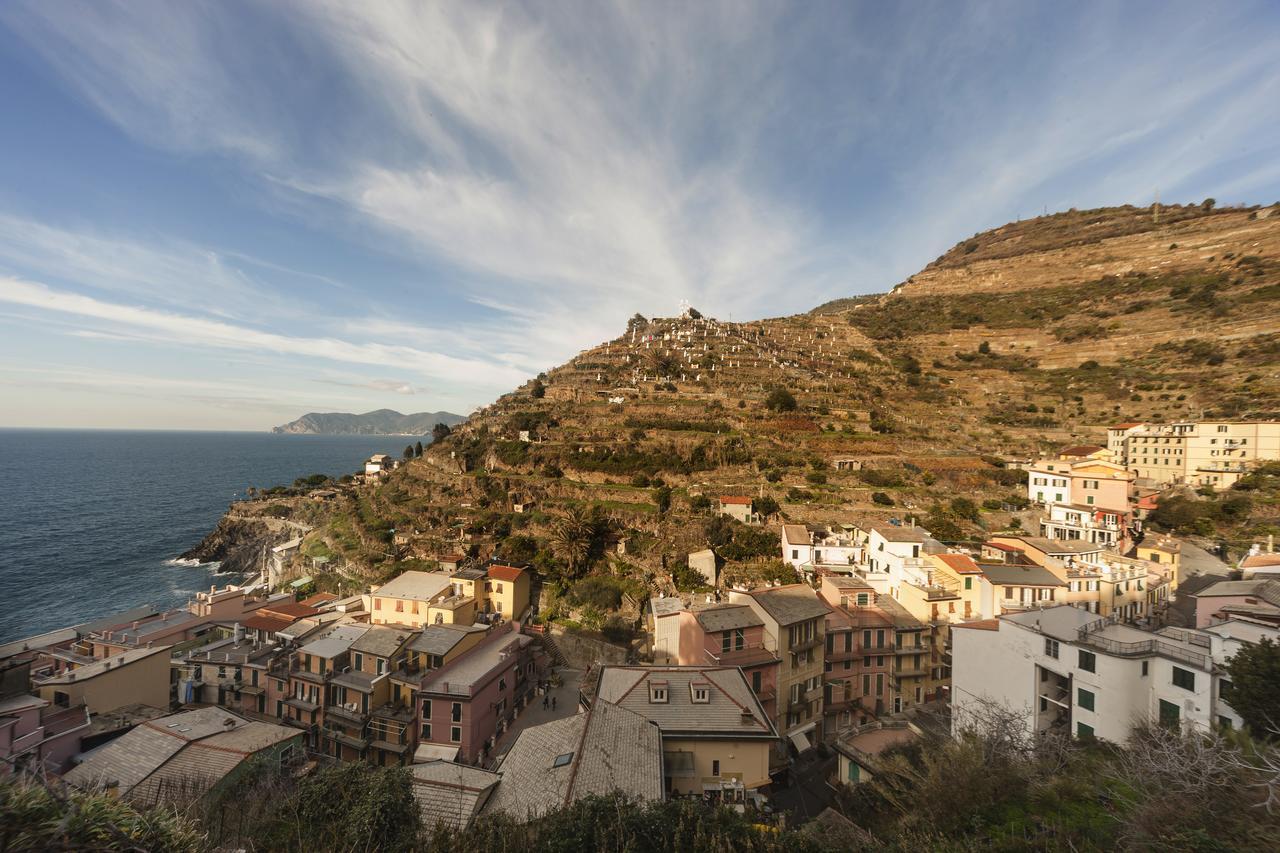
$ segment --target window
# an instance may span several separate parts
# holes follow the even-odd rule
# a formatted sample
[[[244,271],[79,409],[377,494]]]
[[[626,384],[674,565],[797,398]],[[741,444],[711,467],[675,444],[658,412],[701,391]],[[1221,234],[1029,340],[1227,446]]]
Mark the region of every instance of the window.
[[[354,653],[354,661],[353,668],[358,671],[363,670],[363,653]]]
[[[1172,680],[1174,685],[1187,690],[1195,691],[1195,676],[1194,672],[1174,666]]]
[[[1059,656],[1059,641],[1049,638],[1045,638],[1045,655],[1057,659]]]
[[[1159,702],[1159,725],[1175,727],[1179,724],[1180,716],[1179,707],[1175,704],[1161,699]]]
[[[1141,676],[1145,678],[1148,674],[1149,668],[1149,661],[1141,661]]]
[[[869,602],[869,593],[858,593],[856,597],[857,604],[860,606],[866,606]]]
[[[967,576],[964,580],[964,590],[972,590],[972,578]]]
[[[1227,679],[1220,679],[1219,684],[1219,696],[1221,700],[1226,701],[1229,705],[1231,702],[1231,696],[1233,688],[1233,683]]]
[[[1077,726],[1077,736],[1080,738],[1085,739],[1094,737],[1094,731],[1093,727],[1081,722]]]
[[[667,694],[667,682],[650,682],[650,703],[665,703],[668,701]]]
[[[720,760],[712,760],[712,776],[720,776]]]
[[[1081,688],[1077,688],[1077,705],[1083,709],[1091,711],[1095,711],[1095,694],[1088,690]]]
[[[706,684],[698,683],[690,683],[691,697],[691,702],[698,704],[704,704],[709,703],[709,688]]]
[[[430,719],[432,710],[431,700],[423,700],[422,707],[422,717],[425,719]]]
[[[453,722],[460,722],[462,714],[462,704],[458,702],[452,703],[451,718]]]
[[[450,730],[450,734],[451,742],[460,743],[461,739],[461,728],[457,726],[453,726]]]
[[[421,729],[421,739],[428,742],[431,738],[431,725],[428,723],[423,723]]]
[[[734,646],[735,650],[742,650],[745,645],[745,636],[744,629],[738,628],[734,630]]]
[[[552,767],[555,768],[563,767],[569,765],[572,761],[574,753],[571,752],[558,755],[554,758]]]
[[[871,647],[872,643],[872,635],[870,630],[863,630],[862,642],[863,648],[867,648]]]
[[[1078,667],[1088,672],[1096,672],[1096,654],[1082,650],[1078,651]]]
[[[851,782],[858,782],[860,778],[860,766],[855,762],[850,760],[848,763],[847,779]]]
[[[762,686],[762,675],[760,671],[756,670],[751,674],[752,684],[752,689],[756,694],[760,693]]]

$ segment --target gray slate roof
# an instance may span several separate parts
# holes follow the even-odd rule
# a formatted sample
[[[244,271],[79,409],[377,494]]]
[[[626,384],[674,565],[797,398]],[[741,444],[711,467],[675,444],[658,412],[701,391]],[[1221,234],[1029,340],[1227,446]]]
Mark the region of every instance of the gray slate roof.
[[[810,587],[800,584],[751,591],[750,596],[773,618],[781,625],[789,625],[809,619],[824,617],[828,611],[827,606]]]
[[[763,621],[747,604],[727,604],[707,608],[697,611],[696,616],[697,620],[707,632],[717,632],[739,628],[763,626]]]
[[[1054,574],[1044,567],[1032,565],[1028,566],[1003,564],[979,564],[984,576],[994,584],[1012,585],[1067,586],[1064,582],[1058,579]]]
[[[349,650],[351,646],[369,630],[369,625],[341,624],[334,627],[318,639],[311,641],[299,649],[302,653],[324,658],[331,659]]]
[[[641,801],[662,801],[664,794],[662,736],[657,726],[638,714],[605,702],[596,702],[588,712],[524,729],[497,768],[502,778],[484,809],[485,813],[501,812],[521,821],[562,807],[584,797],[617,791]],[[560,767],[553,766],[561,756],[568,756]]]
[[[430,830],[439,824],[453,830],[465,830],[485,803],[501,777],[496,773],[477,768],[445,761],[434,761],[409,767],[412,776],[412,790],[425,826]]]
[[[483,633],[488,629],[482,625],[473,625],[469,626],[445,624],[433,624],[425,628],[409,645],[410,650],[422,653],[444,656],[454,649],[467,635],[474,633]]]
[[[739,667],[690,666],[676,667],[638,667],[608,666],[601,670],[596,700],[614,704],[644,716],[658,725],[665,737],[688,733],[704,736],[719,736],[741,738],[774,738],[777,734]],[[665,682],[666,702],[650,702],[651,685]],[[693,684],[707,687],[709,702],[696,704],[693,700]]]
[[[414,632],[406,629],[383,626],[372,626],[351,645],[350,650],[385,658],[390,657],[400,650],[400,649]]]

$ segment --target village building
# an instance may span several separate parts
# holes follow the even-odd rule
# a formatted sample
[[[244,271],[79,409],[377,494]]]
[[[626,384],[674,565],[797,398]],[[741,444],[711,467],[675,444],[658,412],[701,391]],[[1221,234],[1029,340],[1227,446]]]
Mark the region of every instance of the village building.
[[[80,749],[81,736],[89,729],[90,719],[87,707],[83,705],[61,708],[54,707],[50,701],[30,693],[30,661],[10,661],[0,665],[0,780],[20,771],[59,773]]]
[[[799,584],[745,591],[730,591],[730,603],[748,604],[763,622],[765,641],[774,645],[769,650],[779,657],[774,728],[798,751],[806,750],[822,740],[824,679],[825,618],[829,608],[810,587]]]
[[[1228,488],[1262,461],[1280,460],[1280,422],[1185,421],[1166,424],[1126,423],[1108,428],[1108,444],[1116,455],[1116,461],[1125,466],[1138,479],[1161,485],[1188,485],[1194,487]]]
[[[748,496],[720,496],[717,500],[717,512],[730,517],[745,524],[755,524],[759,522],[759,517],[754,511],[754,500]]]
[[[404,665],[406,648],[415,635],[413,631],[399,627],[375,625],[364,631],[349,645],[347,663],[329,679],[324,714],[325,752],[343,760],[365,759],[379,765],[405,764],[412,752],[413,711],[411,697],[400,696],[400,701],[393,701],[392,673]]]
[[[105,713],[127,705],[142,704],[161,709],[168,709],[170,700],[170,679],[169,646],[129,648],[107,658],[89,658],[64,649],[45,649],[38,654],[31,670],[32,686],[41,698],[56,708],[87,707],[90,714]]]
[[[329,697],[328,685],[334,676],[350,665],[350,646],[368,630],[368,625],[337,624],[320,633],[292,654],[280,660],[271,675],[287,683],[285,695],[278,699],[274,715],[290,725],[307,731],[309,747],[341,758],[342,734],[340,727],[323,732],[325,710]],[[347,743],[349,747],[360,749],[357,743]]]
[[[906,746],[918,740],[923,735],[916,726],[905,720],[875,721],[860,725],[841,733],[832,746],[837,755],[837,762],[833,778],[835,783],[853,786],[867,782],[875,776],[879,769],[877,758],[889,749]]]
[[[437,572],[406,571],[381,586],[374,587],[365,596],[364,610],[368,612],[371,624],[387,624],[418,628],[442,622],[456,622],[462,624],[472,624],[474,612],[474,597],[455,594],[449,574]]]
[[[441,828],[456,832],[468,829],[484,807],[501,778],[500,774],[479,768],[442,760],[436,760],[410,766],[412,792],[419,809],[423,825],[430,830]]]
[[[646,717],[609,702],[597,701],[582,713],[523,729],[495,768],[501,778],[483,808],[482,814],[502,814],[520,822],[531,821],[589,796],[620,794],[640,803],[661,802],[664,798],[663,742],[660,728]]]
[[[1074,607],[1060,606],[1041,610],[1006,614],[996,619],[955,625],[952,632],[953,730],[957,735],[984,720],[993,708],[1016,713],[1030,736],[1051,731],[1124,743],[1135,727],[1151,721],[1205,731],[1220,723],[1220,668],[1215,663],[1212,638],[1203,632],[1170,628],[1151,633],[1098,617]]]
[[[739,667],[706,665],[673,667],[606,666],[600,670],[594,702],[615,704],[653,721],[661,731],[665,788],[669,794],[701,796],[728,803],[745,803],[748,793],[770,784],[770,756],[779,735]]]

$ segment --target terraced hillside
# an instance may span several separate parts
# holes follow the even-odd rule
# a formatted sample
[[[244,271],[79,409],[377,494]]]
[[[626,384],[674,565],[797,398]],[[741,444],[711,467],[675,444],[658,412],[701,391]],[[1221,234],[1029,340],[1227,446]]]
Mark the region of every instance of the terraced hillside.
[[[380,485],[348,489],[332,504],[283,499],[288,511],[316,526],[304,546],[312,555],[328,555],[355,584],[452,551],[536,562],[551,585],[571,598],[581,575],[602,572],[635,597],[691,580],[676,569],[688,552],[712,544],[729,562],[730,576],[775,573],[776,534],[710,522],[709,501],[722,494],[752,494],[772,517],[812,522],[918,517],[943,539],[962,540],[1018,522],[1020,473],[1000,466],[1001,459],[1028,456],[1064,443],[1101,439],[1107,422],[1206,416],[1280,418],[1280,208],[1214,210],[1201,205],[1153,210],[1125,208],[1065,213],[1006,226],[968,239],[886,295],[839,300],[803,315],[733,324],[693,314],[679,318],[631,318],[623,333],[497,400]],[[1261,507],[1252,524],[1275,524],[1274,508]]]

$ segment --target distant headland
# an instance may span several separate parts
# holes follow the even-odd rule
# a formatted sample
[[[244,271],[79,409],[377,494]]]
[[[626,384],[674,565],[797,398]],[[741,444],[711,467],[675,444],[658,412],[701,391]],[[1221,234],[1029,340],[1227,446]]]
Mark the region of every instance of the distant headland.
[[[434,426],[439,423],[452,427],[467,420],[464,416],[448,412],[431,412],[404,414],[388,409],[381,409],[361,414],[343,413],[308,413],[293,421],[272,429],[272,433],[289,434],[345,435],[430,435]]]

